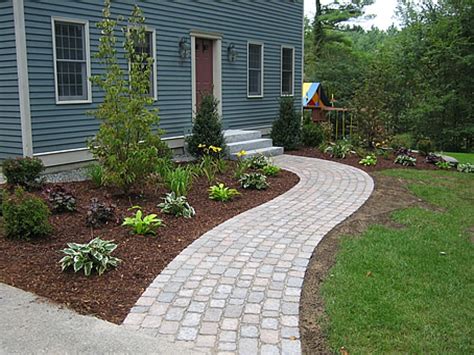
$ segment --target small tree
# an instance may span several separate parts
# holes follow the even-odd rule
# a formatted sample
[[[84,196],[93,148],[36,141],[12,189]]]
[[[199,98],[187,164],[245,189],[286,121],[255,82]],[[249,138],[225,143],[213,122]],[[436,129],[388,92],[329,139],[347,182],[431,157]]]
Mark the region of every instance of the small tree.
[[[289,150],[297,148],[301,139],[301,116],[294,108],[294,101],[292,97],[284,97],[280,99],[279,118],[274,121],[271,133],[271,138],[273,139],[273,143],[279,146],[283,146],[284,148]]]
[[[225,141],[222,130],[222,122],[218,113],[218,100],[212,95],[204,95],[202,98],[201,103],[195,118],[191,136],[187,137],[186,141],[188,146],[188,150],[193,156],[198,157],[204,154],[204,150],[199,147],[199,145],[208,147],[210,146],[221,147],[223,152],[225,149]]]
[[[104,102],[92,114],[102,122],[97,134],[88,144],[89,148],[104,170],[104,184],[120,187],[126,194],[134,183],[141,180],[153,171],[159,157],[170,154],[169,150],[165,143],[161,141],[162,130],[158,129],[159,119],[157,109],[150,108],[153,103],[153,98],[149,94],[150,88],[149,81],[153,60],[147,53],[135,49],[145,47],[145,19],[142,12],[138,6],[134,6],[131,16],[122,28],[124,38],[123,42],[124,56],[126,63],[130,63],[129,70],[125,71],[120,63],[117,55],[115,29],[122,17],[116,20],[111,18],[111,0],[106,0],[103,12],[103,20],[96,25],[103,32],[100,41],[99,50],[96,56],[105,67],[104,73],[92,77],[91,81],[105,92]]]

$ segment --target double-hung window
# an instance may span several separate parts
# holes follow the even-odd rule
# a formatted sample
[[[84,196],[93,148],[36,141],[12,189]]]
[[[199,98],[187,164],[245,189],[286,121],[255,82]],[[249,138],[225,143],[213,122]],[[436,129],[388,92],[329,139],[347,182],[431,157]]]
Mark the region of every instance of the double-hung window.
[[[147,29],[145,33],[145,37],[143,42],[139,43],[137,42],[135,48],[135,52],[141,55],[146,54],[148,58],[153,58],[152,64],[150,69],[149,86],[147,94],[157,100],[157,80],[156,57],[156,52],[155,48],[156,38],[156,34],[155,30],[149,30]],[[143,65],[147,66],[149,63],[144,61]]]
[[[55,71],[55,81],[56,103],[60,104],[73,103],[90,103],[91,101],[90,65],[89,42],[89,30],[87,21],[75,20],[52,18],[53,38],[54,67]]]
[[[249,42],[247,50],[248,63],[247,64],[248,74],[247,93],[248,97],[263,97],[264,71],[264,48],[263,44],[259,43],[255,43]]]
[[[287,47],[283,46],[281,49],[281,96],[294,96],[294,47]]]

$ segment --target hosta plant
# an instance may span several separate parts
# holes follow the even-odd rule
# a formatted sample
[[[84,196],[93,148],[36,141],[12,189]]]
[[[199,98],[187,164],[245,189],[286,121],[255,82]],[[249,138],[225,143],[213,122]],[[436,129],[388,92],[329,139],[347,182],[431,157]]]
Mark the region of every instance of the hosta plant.
[[[447,170],[451,169],[451,166],[449,162],[444,161],[440,161],[434,164],[438,167],[438,168],[443,170]]]
[[[474,164],[466,163],[464,164],[458,164],[457,169],[459,172],[468,173],[474,173]]]
[[[259,154],[249,159],[249,167],[252,169],[261,169],[268,165],[271,165],[272,163],[271,159],[261,154]]]
[[[173,192],[166,194],[166,198],[163,198],[164,202],[159,204],[158,206],[162,211],[164,213],[171,214],[177,216],[177,217],[182,216],[186,218],[190,218],[194,216],[195,212],[194,208],[189,205],[185,196],[178,196]]]
[[[76,199],[70,191],[59,185],[57,185],[47,190],[48,196],[48,201],[50,202],[53,212],[57,213],[68,212],[72,212],[76,211]]]
[[[341,140],[330,146],[325,149],[325,153],[329,153],[332,157],[340,159],[344,159],[348,155],[349,155],[352,149],[352,146],[350,142],[346,140]]]
[[[359,164],[366,166],[375,166],[377,163],[377,159],[375,155],[367,155],[367,156],[359,161]]]
[[[279,174],[281,170],[282,169],[277,166],[273,165],[268,165],[264,167],[261,170],[262,173],[267,176],[275,176]]]
[[[89,276],[92,271],[96,271],[101,276],[105,271],[111,267],[116,267],[121,260],[115,257],[111,256],[111,254],[118,246],[111,241],[103,240],[99,238],[95,238],[86,244],[68,243],[68,247],[62,250],[62,253],[66,254],[59,262],[63,271],[71,267],[77,272],[84,269],[84,275]]]
[[[416,158],[408,155],[398,155],[395,160],[394,163],[396,164],[400,164],[404,166],[415,166],[416,164]]]
[[[86,226],[97,228],[116,220],[115,214],[115,210],[116,206],[114,205],[109,205],[99,202],[97,198],[91,199],[91,204],[87,212],[86,221]]]
[[[244,189],[254,189],[261,190],[265,189],[269,187],[269,185],[266,179],[266,176],[260,173],[254,172],[251,173],[243,174],[239,180],[241,185]]]
[[[133,234],[146,235],[156,235],[156,229],[163,226],[162,220],[155,214],[144,215],[143,212],[139,206],[134,206],[128,210],[137,210],[134,216],[125,218],[121,226],[131,227]]]
[[[223,202],[232,200],[234,197],[240,194],[236,189],[227,187],[222,183],[209,187],[209,197],[210,199],[219,201],[223,201]]]

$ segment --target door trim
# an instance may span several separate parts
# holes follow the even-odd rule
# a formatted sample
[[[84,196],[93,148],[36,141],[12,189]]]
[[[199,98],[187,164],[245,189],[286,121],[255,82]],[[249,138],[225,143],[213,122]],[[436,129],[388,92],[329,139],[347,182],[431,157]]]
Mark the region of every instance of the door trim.
[[[222,118],[222,35],[215,33],[198,31],[196,30],[190,30],[191,42],[191,76],[192,98],[192,116],[194,120],[196,109],[196,61],[195,42],[196,38],[211,39],[213,44],[213,94],[219,102],[218,107],[218,113]]]

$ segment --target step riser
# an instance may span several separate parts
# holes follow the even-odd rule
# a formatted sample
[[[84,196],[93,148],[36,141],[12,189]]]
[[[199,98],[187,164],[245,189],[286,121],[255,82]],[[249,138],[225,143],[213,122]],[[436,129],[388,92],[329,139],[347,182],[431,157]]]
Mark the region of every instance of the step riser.
[[[229,134],[224,133],[224,137],[227,144],[232,143],[241,142],[251,140],[260,139],[261,137],[261,132],[259,131],[242,131],[240,132],[233,132]]]
[[[232,154],[237,153],[243,150],[247,151],[259,149],[272,147],[272,140],[270,139],[260,139],[258,140],[244,141],[228,144],[229,153]]]
[[[273,147],[269,148],[263,149],[260,151],[248,151],[246,155],[245,154],[245,159],[248,159],[258,155],[265,155],[263,156],[271,157],[281,155],[285,152],[284,151],[283,147]],[[233,154],[229,156],[231,160],[237,160],[239,159],[237,155]]]

